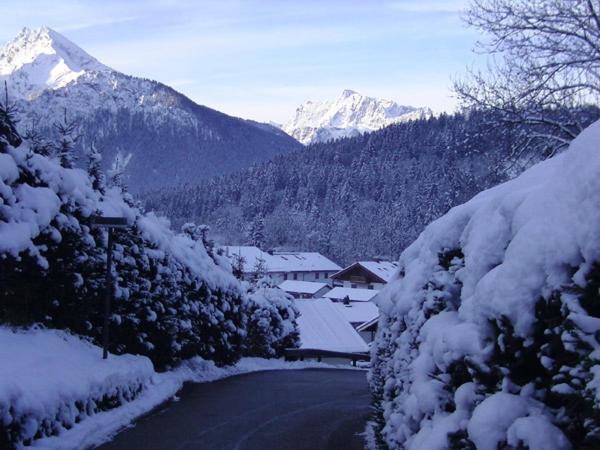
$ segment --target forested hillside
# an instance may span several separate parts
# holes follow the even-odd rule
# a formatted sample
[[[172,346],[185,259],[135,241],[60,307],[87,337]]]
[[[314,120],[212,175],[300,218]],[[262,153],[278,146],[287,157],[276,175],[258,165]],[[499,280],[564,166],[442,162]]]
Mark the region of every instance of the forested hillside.
[[[373,133],[338,141],[312,145],[295,153],[278,156],[270,161],[233,174],[211,179],[196,185],[187,185],[149,194],[146,198],[148,208],[159,210],[176,222],[194,220],[214,226],[222,234],[213,236],[223,243],[255,243],[267,248],[278,247],[319,251],[344,264],[360,257],[384,256],[394,258],[415,238],[426,225],[455,205],[462,203],[480,191],[519,173],[524,167],[546,155],[515,154],[516,145],[524,135],[543,134],[543,128],[504,125],[493,113],[473,113],[468,116],[460,114],[425,119],[394,125]],[[578,113],[580,121],[587,124],[597,117],[597,110],[591,109]]]

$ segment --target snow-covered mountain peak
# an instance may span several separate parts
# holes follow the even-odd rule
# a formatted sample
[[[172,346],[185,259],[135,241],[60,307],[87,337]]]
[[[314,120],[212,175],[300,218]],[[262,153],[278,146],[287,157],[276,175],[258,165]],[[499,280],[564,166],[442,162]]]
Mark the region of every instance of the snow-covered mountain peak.
[[[0,80],[7,80],[11,95],[21,98],[31,99],[36,97],[47,89],[57,89],[65,86],[87,72],[107,72],[111,70],[62,35],[47,27],[32,29],[26,27],[11,41],[6,44],[0,51]]]
[[[349,97],[353,95],[360,95],[355,91],[348,89],[346,89],[342,92],[341,97],[341,98],[345,98]]]
[[[283,130],[304,144],[308,144],[357,135],[361,133],[373,131],[395,123],[414,119],[432,114],[428,108],[419,108],[401,105],[392,101],[365,96],[353,90],[345,89],[335,100],[322,102],[308,101],[297,108],[295,115],[283,128]]]

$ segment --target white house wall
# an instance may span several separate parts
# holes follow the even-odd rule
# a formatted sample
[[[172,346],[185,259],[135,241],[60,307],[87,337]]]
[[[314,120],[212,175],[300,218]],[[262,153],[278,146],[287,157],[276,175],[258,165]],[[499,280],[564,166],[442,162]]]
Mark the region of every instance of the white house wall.
[[[293,280],[314,282],[331,283],[329,276],[335,272],[313,271],[315,272],[292,272],[286,273],[276,272],[268,274],[275,283],[279,284],[286,280]]]

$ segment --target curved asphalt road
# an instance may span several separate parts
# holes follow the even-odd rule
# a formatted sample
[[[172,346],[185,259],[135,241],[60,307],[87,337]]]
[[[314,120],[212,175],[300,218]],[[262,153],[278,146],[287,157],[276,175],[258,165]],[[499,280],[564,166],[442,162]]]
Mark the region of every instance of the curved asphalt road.
[[[104,450],[198,450],[226,449],[245,450],[302,450],[337,449],[350,450],[363,448],[362,432],[369,414],[370,396],[367,385],[365,371],[308,369],[259,372],[237,376],[210,383],[186,385],[179,394],[180,400],[176,402],[169,402],[138,421],[133,428],[126,429],[115,437],[113,441],[98,448]]]

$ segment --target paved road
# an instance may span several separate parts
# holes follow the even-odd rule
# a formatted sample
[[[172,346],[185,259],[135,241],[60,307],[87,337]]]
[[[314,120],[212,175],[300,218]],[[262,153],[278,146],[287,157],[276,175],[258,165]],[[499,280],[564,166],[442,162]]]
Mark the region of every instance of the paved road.
[[[211,383],[186,385],[179,394],[180,401],[171,402],[139,420],[134,427],[125,430],[116,436],[115,440],[98,448],[104,450],[198,450],[226,449],[245,450],[332,450],[341,449],[346,450],[363,449],[363,440],[358,434],[362,432],[369,413],[370,396],[368,391],[365,372],[345,370],[309,370],[269,371],[237,376]]]

